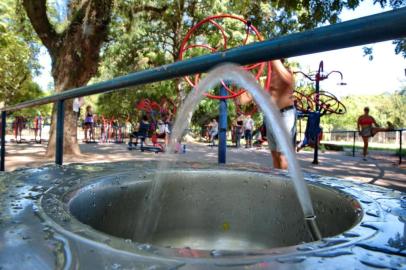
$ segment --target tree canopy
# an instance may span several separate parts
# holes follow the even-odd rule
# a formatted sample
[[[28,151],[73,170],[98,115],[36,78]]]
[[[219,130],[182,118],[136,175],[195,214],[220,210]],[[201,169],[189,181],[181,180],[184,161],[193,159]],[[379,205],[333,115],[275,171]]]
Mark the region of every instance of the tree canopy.
[[[112,78],[116,76],[173,62],[178,59],[180,44],[187,31],[199,21],[211,15],[217,14],[228,13],[251,20],[265,38],[271,38],[289,33],[313,28],[328,23],[333,24],[340,21],[339,16],[344,8],[355,9],[362,1],[358,0],[342,1],[235,1],[231,0],[223,1],[216,0],[204,1],[144,1],[131,0],[127,1],[118,1],[113,12],[109,35],[109,41],[105,44],[101,63],[98,73],[97,80],[103,80]],[[180,104],[186,93],[190,90],[190,86],[181,78],[161,83],[145,85],[124,93],[112,93],[101,95],[98,103],[99,113],[107,115],[134,115],[134,104],[141,98],[146,97],[157,99],[168,97]],[[221,43],[219,36],[209,29],[205,27],[197,37],[201,43],[204,38],[209,44],[217,44]],[[228,37],[241,36],[244,29],[228,24],[226,33]],[[212,108],[216,101],[205,101],[197,113],[213,112]],[[375,1],[375,4],[397,8],[405,4],[398,1]],[[203,49],[193,51],[195,55],[209,53]],[[404,41],[396,41],[400,44]],[[194,120],[201,118],[196,116]],[[239,44],[230,44],[235,46]]]
[[[161,0],[105,0],[101,1],[81,0],[38,0],[34,1],[22,0],[5,0],[0,3],[0,99],[9,103],[24,100],[24,89],[35,88],[31,83],[32,73],[38,71],[37,55],[41,44],[47,47],[52,59],[52,71],[57,92],[86,84],[92,78],[92,82],[108,79],[121,75],[177,61],[182,39],[188,30],[199,21],[211,15],[227,13],[251,20],[265,39],[314,28],[321,25],[338,23],[343,9],[356,9],[363,0],[329,1],[315,1],[311,0],[289,1],[210,0],[206,1],[192,0],[165,1]],[[142,98],[159,100],[164,97],[172,100],[179,105],[191,88],[182,78],[151,84],[120,92],[113,92],[99,96],[97,103],[99,113],[124,119],[137,116],[133,105]],[[205,28],[192,39],[193,43],[204,39],[211,44],[221,46],[221,38],[209,28]],[[194,120],[203,119],[206,113],[212,113],[216,101],[203,101]],[[406,5],[406,1],[390,0],[374,0],[374,4],[384,7],[398,8]],[[239,37],[244,29],[231,23],[227,23],[227,37]],[[395,52],[406,56],[405,39],[394,41],[396,45]],[[190,52],[190,56],[208,52],[198,49]],[[229,46],[241,45],[237,42]],[[71,105],[68,101],[68,113]]]
[[[39,71],[39,66],[36,57],[40,47],[34,41],[35,37],[21,30],[21,23],[18,19],[15,2],[10,0],[5,0],[0,3],[0,101],[7,105],[12,105],[30,99],[36,98],[44,95],[38,85],[32,81],[32,75]],[[25,112],[32,112],[31,109]]]

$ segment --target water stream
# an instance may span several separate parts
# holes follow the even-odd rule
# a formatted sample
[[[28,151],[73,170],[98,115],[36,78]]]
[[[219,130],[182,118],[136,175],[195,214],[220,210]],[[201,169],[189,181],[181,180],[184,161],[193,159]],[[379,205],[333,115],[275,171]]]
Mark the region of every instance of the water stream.
[[[296,158],[291,142],[290,137],[282,121],[279,110],[272,100],[270,95],[262,89],[253,75],[234,64],[225,64],[215,68],[209,72],[205,78],[201,80],[196,90],[190,93],[178,113],[172,130],[171,141],[167,148],[166,155],[171,155],[188,125],[188,117],[196,109],[199,102],[205,97],[204,93],[218,85],[223,81],[228,81],[248,91],[265,116],[266,125],[271,129],[277,142],[288,161],[288,169],[300,204],[310,233],[314,240],[321,239],[308,189],[303,176],[302,171]],[[134,237],[139,242],[149,241],[155,230],[158,224],[160,216],[162,199],[165,195],[165,190],[161,189],[166,174],[158,173],[152,182],[143,209],[143,217],[137,225]],[[164,172],[168,167],[168,161],[162,161],[159,166],[158,172]]]

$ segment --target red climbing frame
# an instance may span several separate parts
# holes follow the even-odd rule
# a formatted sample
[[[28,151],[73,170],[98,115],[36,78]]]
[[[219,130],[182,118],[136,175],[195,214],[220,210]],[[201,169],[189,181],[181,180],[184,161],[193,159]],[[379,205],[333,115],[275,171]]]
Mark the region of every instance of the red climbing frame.
[[[201,48],[206,49],[211,53],[221,50],[228,50],[227,46],[229,39],[227,38],[226,31],[220,23],[225,19],[230,19],[241,22],[245,25],[246,33],[241,45],[246,45],[251,34],[253,33],[255,41],[262,41],[263,39],[259,32],[251,23],[251,22],[240,17],[228,14],[222,14],[220,15],[210,16],[198,23],[189,30],[181,44],[179,56],[179,60],[183,60],[187,51],[194,48]],[[196,34],[198,35],[201,27],[206,24],[210,24],[221,33],[222,41],[222,47],[214,46],[207,44],[189,44],[192,37]],[[265,70],[266,70],[266,79],[264,85],[265,90],[269,91],[271,80],[271,62],[263,62],[245,66],[243,69],[254,72],[255,78],[259,81]],[[228,92],[228,96],[221,96],[207,93],[206,96],[213,99],[234,99],[246,92],[244,89],[237,89],[233,86],[229,86],[222,82],[222,84]],[[195,75],[193,80],[189,77],[185,77],[185,79],[193,88],[197,85],[200,78],[200,74]]]

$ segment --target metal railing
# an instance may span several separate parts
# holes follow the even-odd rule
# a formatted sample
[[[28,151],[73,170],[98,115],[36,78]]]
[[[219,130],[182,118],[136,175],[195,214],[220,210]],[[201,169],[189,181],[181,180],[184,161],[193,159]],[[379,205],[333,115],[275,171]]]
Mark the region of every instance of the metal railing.
[[[68,99],[116,90],[139,85],[172,79],[183,76],[205,72],[219,64],[229,62],[244,65],[277,59],[303,55],[337,49],[406,37],[406,8],[398,9],[337,24],[318,28],[313,30],[288,35],[231,49],[226,51],[205,55],[143,71],[133,73],[106,81],[65,91],[61,93],[39,99],[27,101],[16,105],[6,107],[1,109],[2,113],[1,118],[3,124],[1,128],[0,170],[5,171],[5,127],[7,112],[55,102],[57,103],[57,118],[55,164],[63,165],[64,101]]]
[[[344,141],[349,141],[351,138],[352,144],[352,154],[353,158],[355,156],[356,148],[356,141],[359,136],[358,135],[359,132],[355,130],[336,130],[338,131],[333,131],[323,132],[323,142],[330,141],[325,139],[327,133],[328,134],[346,134],[345,139],[341,140]],[[402,128],[403,129],[397,129],[385,131],[381,131],[376,135],[374,136],[378,136],[378,134],[391,133],[397,133],[398,136],[395,135],[395,138],[393,139],[395,144],[398,144],[398,163],[400,164],[402,163],[403,137],[404,133],[403,133],[406,129]],[[332,141],[336,141],[338,140],[334,140]]]

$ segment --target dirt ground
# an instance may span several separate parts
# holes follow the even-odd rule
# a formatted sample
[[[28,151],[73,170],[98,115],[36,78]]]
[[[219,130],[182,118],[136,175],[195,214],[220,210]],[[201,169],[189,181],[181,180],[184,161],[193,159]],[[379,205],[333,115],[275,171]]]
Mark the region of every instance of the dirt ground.
[[[319,165],[312,165],[313,156],[313,152],[299,152],[297,156],[304,171],[306,172],[330,176],[364,182],[399,190],[406,192],[406,165],[397,165],[398,157],[380,153],[373,154],[367,161],[363,161],[361,156],[352,157],[349,153],[341,152],[327,152],[319,154]],[[157,154],[149,152],[129,151],[126,144],[80,144],[82,155],[77,157],[64,156],[64,164],[75,162],[91,163],[124,161],[125,160],[149,160],[166,158],[209,163],[217,163],[217,147],[211,147],[201,143],[188,143],[186,146],[186,153],[182,154],[170,155]],[[46,145],[42,144],[26,143],[19,144],[13,143],[6,143],[6,171],[12,171],[18,168],[27,167],[38,167],[47,164],[54,163],[54,159],[44,157]],[[264,166],[271,166],[272,162],[271,157],[266,148],[252,148],[248,149],[242,148],[238,149],[231,147],[227,149],[227,163],[242,164],[250,164]]]

